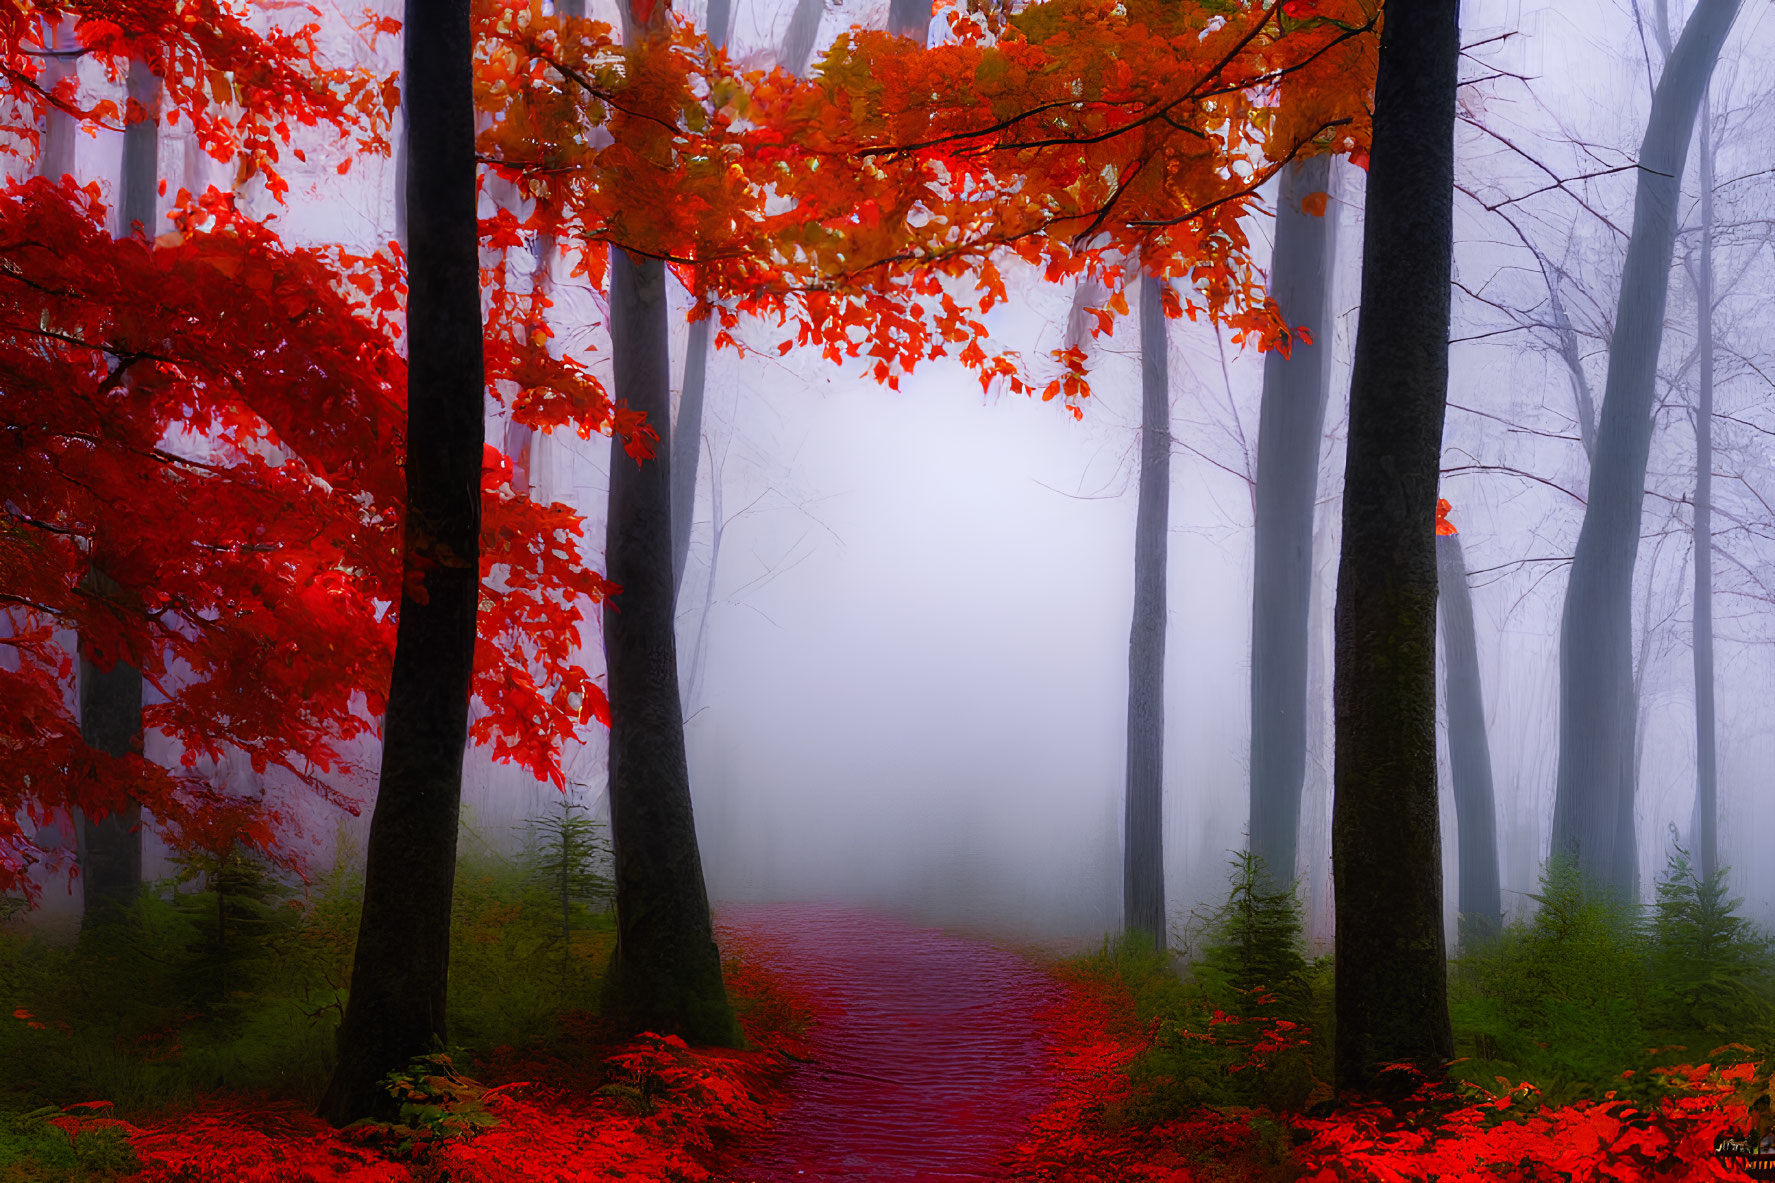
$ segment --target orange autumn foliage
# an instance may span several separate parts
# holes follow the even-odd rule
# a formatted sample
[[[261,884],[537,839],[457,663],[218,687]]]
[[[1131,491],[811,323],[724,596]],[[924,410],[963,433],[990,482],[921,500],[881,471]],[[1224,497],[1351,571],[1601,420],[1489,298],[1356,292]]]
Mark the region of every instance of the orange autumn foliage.
[[[1080,351],[1054,351],[1063,373],[1039,385],[1016,354],[988,350],[982,315],[1007,299],[1004,268],[1020,261],[1053,282],[1089,273],[1106,282],[1114,311],[1125,314],[1130,261],[1180,281],[1181,299],[1167,290],[1168,314],[1211,317],[1262,348],[1286,348],[1291,337],[1265,289],[1242,221],[1258,207],[1257,188],[1285,161],[1305,154],[1365,151],[1379,16],[1376,0],[1325,0],[1308,8],[1271,3],[1048,0],[1003,18],[991,5],[947,12],[953,41],[926,49],[906,39],[857,29],[842,35],[806,80],[779,70],[742,70],[685,22],[627,52],[606,23],[545,15],[538,0],[482,0],[478,10],[477,97],[490,122],[481,151],[529,200],[527,214],[506,213],[488,236],[502,250],[545,232],[577,253],[576,267],[597,286],[609,245],[669,260],[721,324],[716,343],[731,346],[741,313],[774,320],[786,331],[778,350],[812,345],[828,358],[867,357],[873,377],[892,386],[921,360],[954,354],[988,385],[1075,401],[1089,393]]]

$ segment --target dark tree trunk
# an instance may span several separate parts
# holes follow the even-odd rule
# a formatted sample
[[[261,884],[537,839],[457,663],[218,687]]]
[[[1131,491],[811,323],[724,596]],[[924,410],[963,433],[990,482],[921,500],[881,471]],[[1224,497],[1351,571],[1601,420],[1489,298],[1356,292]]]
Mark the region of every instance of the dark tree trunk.
[[[74,171],[75,141],[76,128],[74,118],[52,107],[46,111],[35,169],[36,174],[53,182]],[[46,62],[39,84],[47,91],[52,91],[65,79],[75,72],[74,58],[51,57]],[[74,49],[75,41],[72,32],[74,17],[68,16],[59,20],[46,22],[49,32],[45,39],[54,51]]]
[[[363,904],[349,999],[339,1037],[340,1059],[320,1106],[320,1114],[337,1125],[391,1109],[380,1080],[444,1039],[451,904],[479,589],[480,476],[484,433],[484,379],[480,304],[469,1],[407,0],[403,83],[409,100],[409,226],[407,514],[404,533],[407,572],[423,574],[424,600],[403,589],[385,724],[380,784],[369,833]]]
[[[1447,383],[1451,295],[1453,130],[1459,49],[1457,0],[1390,4],[1380,49],[1364,241],[1361,315],[1354,356],[1336,610],[1335,733],[1333,848],[1336,903],[1336,1074],[1340,1087],[1362,1090],[1398,1087],[1383,1065],[1405,1061],[1438,1075],[1454,1051],[1447,1002],[1435,726],[1436,506]]]
[[[675,642],[669,459],[664,453],[639,465],[625,454],[618,436],[612,442],[606,560],[608,577],[622,588],[603,617],[610,710],[609,785],[618,928],[606,986],[610,1014],[629,1029],[673,1033],[701,1043],[733,1044],[739,1036],[724,987],[695,830],[685,748]],[[669,364],[664,266],[659,260],[636,260],[616,249],[611,258],[611,331],[615,397],[659,424],[669,415]]]
[[[77,851],[83,895],[83,932],[117,920],[141,892],[143,855],[141,806],[135,804],[97,819],[77,811]],[[90,747],[117,758],[141,753],[143,749],[142,701],[143,680],[139,669],[115,654],[94,653],[82,637],[79,649],[80,663],[79,700],[82,738]],[[84,579],[88,592],[103,599],[114,599],[122,595],[122,589],[95,564]]]
[[[683,384],[676,421],[671,424],[671,516],[673,595],[675,601],[683,579],[694,518],[695,498],[702,440],[707,368],[714,317],[710,316],[689,325]]]
[[[133,59],[128,68],[126,86],[128,96],[150,113],[150,117],[128,126],[124,131],[119,196],[118,237],[126,237],[138,224],[151,243],[160,231],[157,221],[159,125],[158,116],[160,80],[143,61]]]
[[[141,893],[143,856],[142,811],[137,804],[99,819],[80,813],[77,819],[77,849],[83,885],[83,926],[90,927],[113,919]],[[144,739],[142,719],[143,679],[138,668],[114,654],[94,655],[83,639],[79,645],[81,730],[87,744],[117,757],[142,752]],[[158,120],[150,117],[125,128],[118,194],[118,236],[127,237],[138,223],[152,242],[157,193]],[[159,81],[144,62],[131,61],[126,82],[128,95],[150,112],[156,111]],[[103,539],[95,540],[95,562],[86,579],[89,592],[112,599],[122,591],[102,570]],[[61,173],[72,169],[72,128],[66,145],[45,143],[66,158],[60,162]],[[48,130],[72,120],[51,112]]]
[[[823,0],[799,0],[783,37],[778,62],[791,73],[798,76],[804,73],[811,58],[824,10]]]
[[[930,0],[890,0],[887,28],[889,32],[899,36],[914,38],[922,44],[927,40],[932,7]]]
[[[1271,267],[1271,291],[1289,325],[1308,329],[1313,344],[1296,342],[1288,359],[1274,351],[1266,357],[1260,417],[1255,495],[1251,700],[1250,845],[1274,884],[1293,883],[1306,757],[1308,614],[1313,568],[1314,515],[1323,424],[1329,389],[1331,332],[1330,294],[1335,255],[1335,222],[1330,212],[1318,217],[1301,208],[1305,197],[1330,191],[1332,158],[1323,156],[1285,168],[1278,197],[1275,247]]]
[[[1459,873],[1457,908],[1462,945],[1483,942],[1498,932],[1502,922],[1497,825],[1492,770],[1478,656],[1475,622],[1462,543],[1458,534],[1448,534],[1436,539],[1452,788],[1457,814]]]
[[[1631,609],[1661,344],[1676,231],[1680,182],[1705,87],[1742,0],[1699,0],[1659,79],[1640,155],[1634,221],[1624,267],[1584,519],[1575,551],[1562,620],[1560,748],[1553,827],[1553,851],[1573,856],[1586,876],[1632,899],[1637,898],[1637,843],[1635,830],[1634,719]]]
[[[1141,934],[1160,950],[1167,944],[1163,850],[1163,773],[1165,645],[1168,609],[1166,587],[1171,442],[1166,329],[1158,280],[1149,274],[1142,277],[1139,298],[1142,369],[1142,419],[1140,437],[1140,468],[1135,547],[1135,590],[1129,652],[1124,872],[1124,919],[1127,932]]]
[[[1715,375],[1715,350],[1713,308],[1715,281],[1713,251],[1714,215],[1714,158],[1711,124],[1704,101],[1700,143],[1701,234],[1696,291],[1698,310],[1699,383],[1695,416],[1696,444],[1696,480],[1694,510],[1694,611],[1692,643],[1695,681],[1697,755],[1696,844],[1702,877],[1712,876],[1718,868],[1717,751],[1714,660],[1711,505],[1713,451],[1711,426]]]

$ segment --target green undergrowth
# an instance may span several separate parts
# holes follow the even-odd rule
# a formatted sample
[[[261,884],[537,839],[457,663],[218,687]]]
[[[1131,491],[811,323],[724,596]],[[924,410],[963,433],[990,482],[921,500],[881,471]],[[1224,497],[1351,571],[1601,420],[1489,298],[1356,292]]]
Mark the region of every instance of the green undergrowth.
[[[1271,888],[1258,858],[1242,851],[1232,859],[1228,896],[1219,908],[1195,916],[1184,934],[1185,955],[1159,950],[1134,936],[1106,942],[1102,950],[1073,962],[1075,969],[1091,977],[1120,983],[1132,997],[1138,1020],[1155,1031],[1147,1048],[1127,1069],[1134,1088],[1118,1110],[1105,1114],[1106,1125],[1153,1126],[1206,1107],[1299,1110],[1329,1097],[1330,1043],[1331,960],[1306,958],[1299,906],[1293,890]],[[1263,1050],[1266,1036],[1278,1037],[1286,1045],[1271,1051]]]
[[[138,1170],[140,1165],[122,1128],[86,1128],[73,1137],[49,1120],[61,1112],[53,1106],[27,1113],[0,1114],[0,1183],[98,1183],[111,1180]]]
[[[1648,1099],[1660,1086],[1649,1069],[1662,1065],[1755,1059],[1752,1049],[1775,1048],[1775,945],[1740,913],[1741,902],[1727,895],[1724,870],[1704,879],[1681,847],[1673,845],[1652,905],[1639,909],[1587,884],[1573,864],[1560,859],[1547,864],[1532,915],[1461,951],[1451,964],[1450,995],[1459,1059],[1453,1075],[1491,1087],[1499,1076],[1535,1084],[1545,1103],[1559,1104],[1612,1091],[1629,1098]]]
[[[124,1117],[187,1104],[196,1094],[223,1091],[313,1100],[330,1072],[359,921],[362,872],[347,858],[305,884],[281,876],[241,851],[220,859],[187,859],[176,877],[145,894],[121,921],[69,942],[31,931],[16,918],[0,927],[0,1124],[0,1146],[14,1148],[26,1134],[35,1146],[56,1129],[20,1116],[41,1108],[103,1099]],[[571,811],[533,826],[525,852],[502,858],[465,829],[454,890],[449,1029],[452,1046],[471,1057],[544,1045],[597,1010],[598,986],[615,935],[606,882],[597,874],[602,847],[595,829]],[[5,1165],[0,1182],[33,1177]]]
[[[1449,1074],[1491,1090],[1528,1081],[1540,1091],[1534,1104],[1560,1105],[1609,1093],[1647,1103],[1670,1087],[1653,1067],[1755,1060],[1775,1046],[1775,942],[1744,917],[1725,887],[1726,871],[1704,878],[1674,842],[1653,903],[1640,909],[1587,885],[1571,863],[1550,861],[1529,915],[1455,952],[1450,963],[1450,1007],[1458,1053]],[[1333,1099],[1334,972],[1331,958],[1306,956],[1296,894],[1271,888],[1258,859],[1242,852],[1233,857],[1227,898],[1181,930],[1180,951],[1161,952],[1127,937],[1071,963],[1075,972],[1126,987],[1138,1022],[1154,1031],[1146,1050],[1126,1068],[1133,1088],[1104,1122],[1151,1127],[1204,1108],[1322,1113]],[[1295,1026],[1282,1032],[1301,1041],[1250,1063],[1251,1036],[1278,1020]]]

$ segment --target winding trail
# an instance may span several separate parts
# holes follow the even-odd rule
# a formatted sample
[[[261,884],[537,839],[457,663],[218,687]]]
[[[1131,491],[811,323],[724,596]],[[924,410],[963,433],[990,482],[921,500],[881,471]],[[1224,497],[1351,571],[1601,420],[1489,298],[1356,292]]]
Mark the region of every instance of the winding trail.
[[[1009,1179],[1007,1157],[1051,1094],[1044,1010],[1060,999],[1060,987],[1023,957],[995,946],[856,909],[797,905],[723,908],[720,925],[740,936],[748,950],[812,1002],[819,1017],[809,1036],[814,1061],[797,1066],[786,1084],[788,1102],[775,1128],[733,1183],[824,1183],[841,1180],[953,1183]]]

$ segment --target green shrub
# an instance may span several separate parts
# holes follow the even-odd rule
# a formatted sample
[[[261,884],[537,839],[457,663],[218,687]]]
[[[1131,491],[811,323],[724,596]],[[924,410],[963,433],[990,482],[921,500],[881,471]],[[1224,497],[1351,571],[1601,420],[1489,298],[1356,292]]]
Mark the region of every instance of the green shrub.
[[[1739,901],[1725,897],[1723,872],[1704,880],[1692,868],[1686,850],[1675,846],[1649,915],[1611,892],[1590,886],[1570,859],[1554,858],[1544,869],[1535,915],[1505,927],[1493,940],[1468,949],[1453,965],[1450,1009],[1461,1055],[1455,1074],[1489,1086],[1498,1074],[1536,1084],[1549,1104],[1614,1092],[1643,1101],[1660,1086],[1648,1067],[1734,1055],[1722,1045],[1735,1043],[1767,1048],[1771,1040],[1771,943],[1738,913]]]
[[[1132,936],[1106,943],[1100,951],[1074,964],[1088,976],[1121,982],[1133,996],[1140,1020],[1155,1024],[1152,1043],[1128,1068],[1134,1087],[1126,1104],[1105,1118],[1109,1124],[1152,1125],[1206,1106],[1266,1106],[1274,1110],[1296,1110],[1328,1095],[1330,1044],[1316,1025],[1324,1019],[1329,1033],[1331,962],[1305,960],[1300,908],[1293,890],[1276,890],[1267,885],[1260,860],[1244,851],[1233,855],[1227,900],[1209,914],[1199,915],[1186,944],[1200,946],[1196,959],[1182,974],[1171,956]],[[1279,1022],[1297,1045],[1254,1059],[1253,1045]]]
[[[48,1121],[62,1112],[52,1105],[27,1113],[0,1113],[0,1183],[94,1183],[116,1179],[141,1169],[124,1131],[114,1127],[88,1128],[73,1136]]]
[[[1767,1029],[1771,1017],[1770,998],[1771,941],[1738,912],[1743,900],[1726,896],[1724,867],[1703,879],[1692,865],[1688,852],[1673,841],[1665,874],[1658,884],[1649,930],[1649,1021],[1659,1029],[1680,1033],[1704,1033],[1722,1040],[1745,1040],[1750,1032]]]
[[[491,1089],[457,1071],[450,1055],[439,1052],[414,1058],[406,1069],[389,1073],[382,1083],[391,1096],[401,1104],[394,1122],[360,1120],[348,1128],[373,1130],[389,1142],[396,1156],[422,1151],[441,1141],[468,1141],[476,1134],[499,1123],[486,1102],[502,1089]]]
[[[1294,885],[1279,889],[1272,886],[1261,858],[1246,850],[1233,853],[1228,898],[1208,920],[1202,957],[1191,969],[1191,976],[1220,1008],[1244,1015],[1274,1015],[1300,1021],[1310,1005],[1302,914]]]
[[[262,864],[232,851],[226,859],[186,861],[181,882],[144,895],[119,922],[84,941],[59,941],[14,924],[0,924],[0,1109],[28,1111],[42,1105],[105,1099],[126,1114],[185,1103],[196,1093],[226,1089],[312,1099],[323,1089],[335,1058],[335,1030],[342,1014],[360,915],[362,874],[352,857],[336,856],[329,870],[302,886],[282,879]],[[565,941],[560,900],[533,880],[533,863],[470,852],[459,860],[453,915],[449,1027],[453,1041],[474,1054],[556,1040],[564,1013],[596,1011],[599,979],[613,939],[614,921],[578,898],[569,900]]]
[[[576,917],[583,912],[606,913],[614,902],[614,882],[604,873],[612,854],[598,822],[563,792],[558,807],[528,821],[526,846],[523,858],[528,886],[551,897],[559,911],[560,936],[558,951],[563,984],[567,986],[574,972],[574,933]]]

